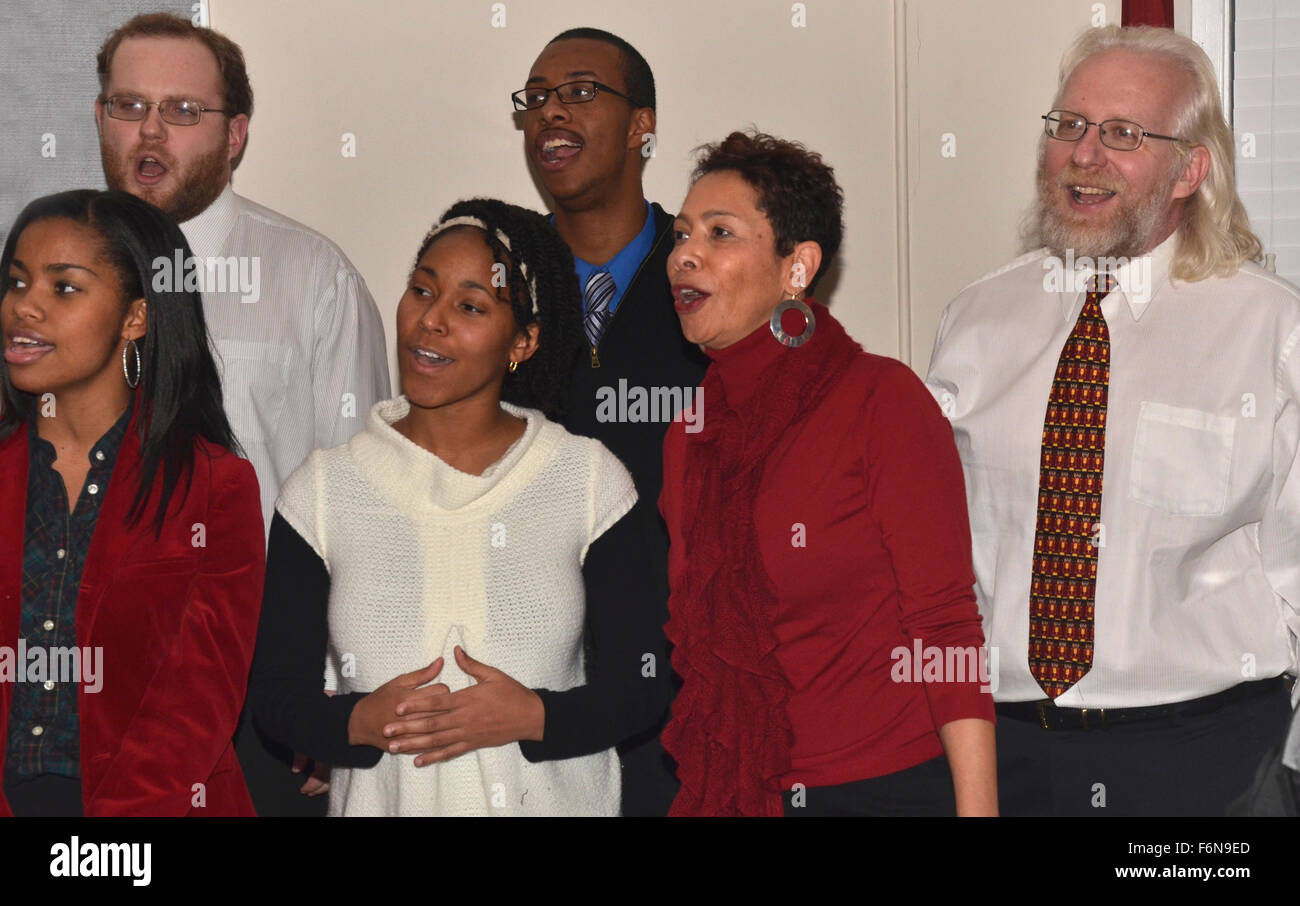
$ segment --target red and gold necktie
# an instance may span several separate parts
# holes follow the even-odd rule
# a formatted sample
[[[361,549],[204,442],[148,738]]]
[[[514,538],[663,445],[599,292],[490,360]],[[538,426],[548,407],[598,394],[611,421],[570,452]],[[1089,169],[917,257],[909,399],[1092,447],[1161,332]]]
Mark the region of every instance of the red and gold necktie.
[[[1110,351],[1108,330],[1099,302],[1114,287],[1113,277],[1103,276],[1104,288],[1094,276],[1075,326],[1061,351],[1046,411],[1041,448],[1040,475],[1030,597],[1029,664],[1031,672],[1049,698],[1057,698],[1087,673],[1093,662],[1094,615]]]

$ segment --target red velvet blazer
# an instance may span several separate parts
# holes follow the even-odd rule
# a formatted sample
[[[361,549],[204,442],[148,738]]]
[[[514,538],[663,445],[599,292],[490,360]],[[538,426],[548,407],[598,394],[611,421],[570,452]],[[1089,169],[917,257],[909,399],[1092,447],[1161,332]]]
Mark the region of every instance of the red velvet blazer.
[[[123,522],[136,491],[140,446],[134,420],[124,436],[87,554],[75,616],[77,646],[102,648],[100,691],[90,692],[79,683],[80,758],[85,815],[255,815],[231,741],[244,699],[257,630],[265,566],[265,546],[257,480],[251,465],[223,448],[198,440],[192,482],[183,501],[184,476],[178,481],[159,540],[152,530],[157,496],[134,528]],[[29,454],[26,427],[0,442],[0,644],[17,651]],[[0,681],[0,777],[3,771],[13,683]],[[0,817],[12,814],[0,789]]]

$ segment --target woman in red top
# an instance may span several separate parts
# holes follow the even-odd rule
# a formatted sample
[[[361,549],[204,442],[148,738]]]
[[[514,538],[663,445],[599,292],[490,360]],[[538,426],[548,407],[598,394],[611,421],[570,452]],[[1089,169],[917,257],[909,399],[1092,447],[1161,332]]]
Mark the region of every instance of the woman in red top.
[[[235,444],[225,413],[198,292],[185,290],[186,274],[170,272],[176,255],[191,259],[183,234],[159,209],[122,192],[72,191],[35,200],[18,215],[0,257],[0,322],[4,351],[0,375],[0,770],[0,815],[253,815],[252,806],[231,742],[244,695],[259,615],[264,565],[264,545],[257,483],[250,464],[229,451]]]
[[[825,272],[841,241],[842,194],[829,167],[801,146],[761,134],[736,133],[705,149],[679,217],[668,272],[683,333],[713,359],[692,413],[672,424],[665,441],[665,485],[660,504],[671,534],[669,638],[675,646],[672,664],[684,682],[663,737],[682,783],[673,815],[940,814],[991,815],[997,812],[992,702],[981,649],[983,637],[974,595],[963,478],[950,427],[919,379],[900,362],[863,352],[824,307],[805,297]]]

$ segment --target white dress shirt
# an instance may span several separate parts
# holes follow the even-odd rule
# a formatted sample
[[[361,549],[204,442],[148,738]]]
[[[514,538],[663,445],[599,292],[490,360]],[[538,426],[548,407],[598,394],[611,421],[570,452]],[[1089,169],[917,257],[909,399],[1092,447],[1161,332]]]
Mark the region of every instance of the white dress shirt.
[[[1171,281],[1167,272],[1176,236],[1150,253],[1148,282],[1140,258],[1115,271],[1121,287],[1100,302],[1110,334],[1110,373],[1096,589],[1094,661],[1088,673],[1055,701],[1064,708],[1138,707],[1188,700],[1295,669],[1300,621],[1300,362],[1300,293],[1288,283],[1249,263],[1232,276],[1189,283]],[[1048,286],[1050,255],[1040,249],[971,284],[947,307],[939,328],[927,383],[951,421],[966,477],[978,600],[989,644],[999,648],[998,702],[1045,699],[1028,666],[1029,600],[1043,424],[1056,364],[1084,302],[1086,279]]]
[[[313,449],[337,447],[362,428],[371,405],[390,396],[387,349],[381,317],[363,279],[338,247],[311,229],[235,194],[229,185],[210,207],[181,226],[194,255],[203,263],[215,258],[227,259],[224,270],[216,269],[203,287],[204,313],[221,374],[224,406],[236,437],[255,469],[259,482],[265,530],[268,534],[280,485]]]

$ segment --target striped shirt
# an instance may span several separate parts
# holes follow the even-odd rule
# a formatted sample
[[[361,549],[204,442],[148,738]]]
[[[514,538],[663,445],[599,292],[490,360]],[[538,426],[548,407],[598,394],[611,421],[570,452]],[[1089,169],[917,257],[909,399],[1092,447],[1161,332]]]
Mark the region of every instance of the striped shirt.
[[[390,396],[387,350],[381,317],[362,277],[338,247],[315,231],[239,196],[228,186],[210,207],[181,226],[199,266],[183,262],[186,275],[200,273],[204,312],[221,373],[225,409],[235,434],[258,476],[265,527],[269,530],[280,485],[313,449],[336,447],[362,428],[371,405]]]

